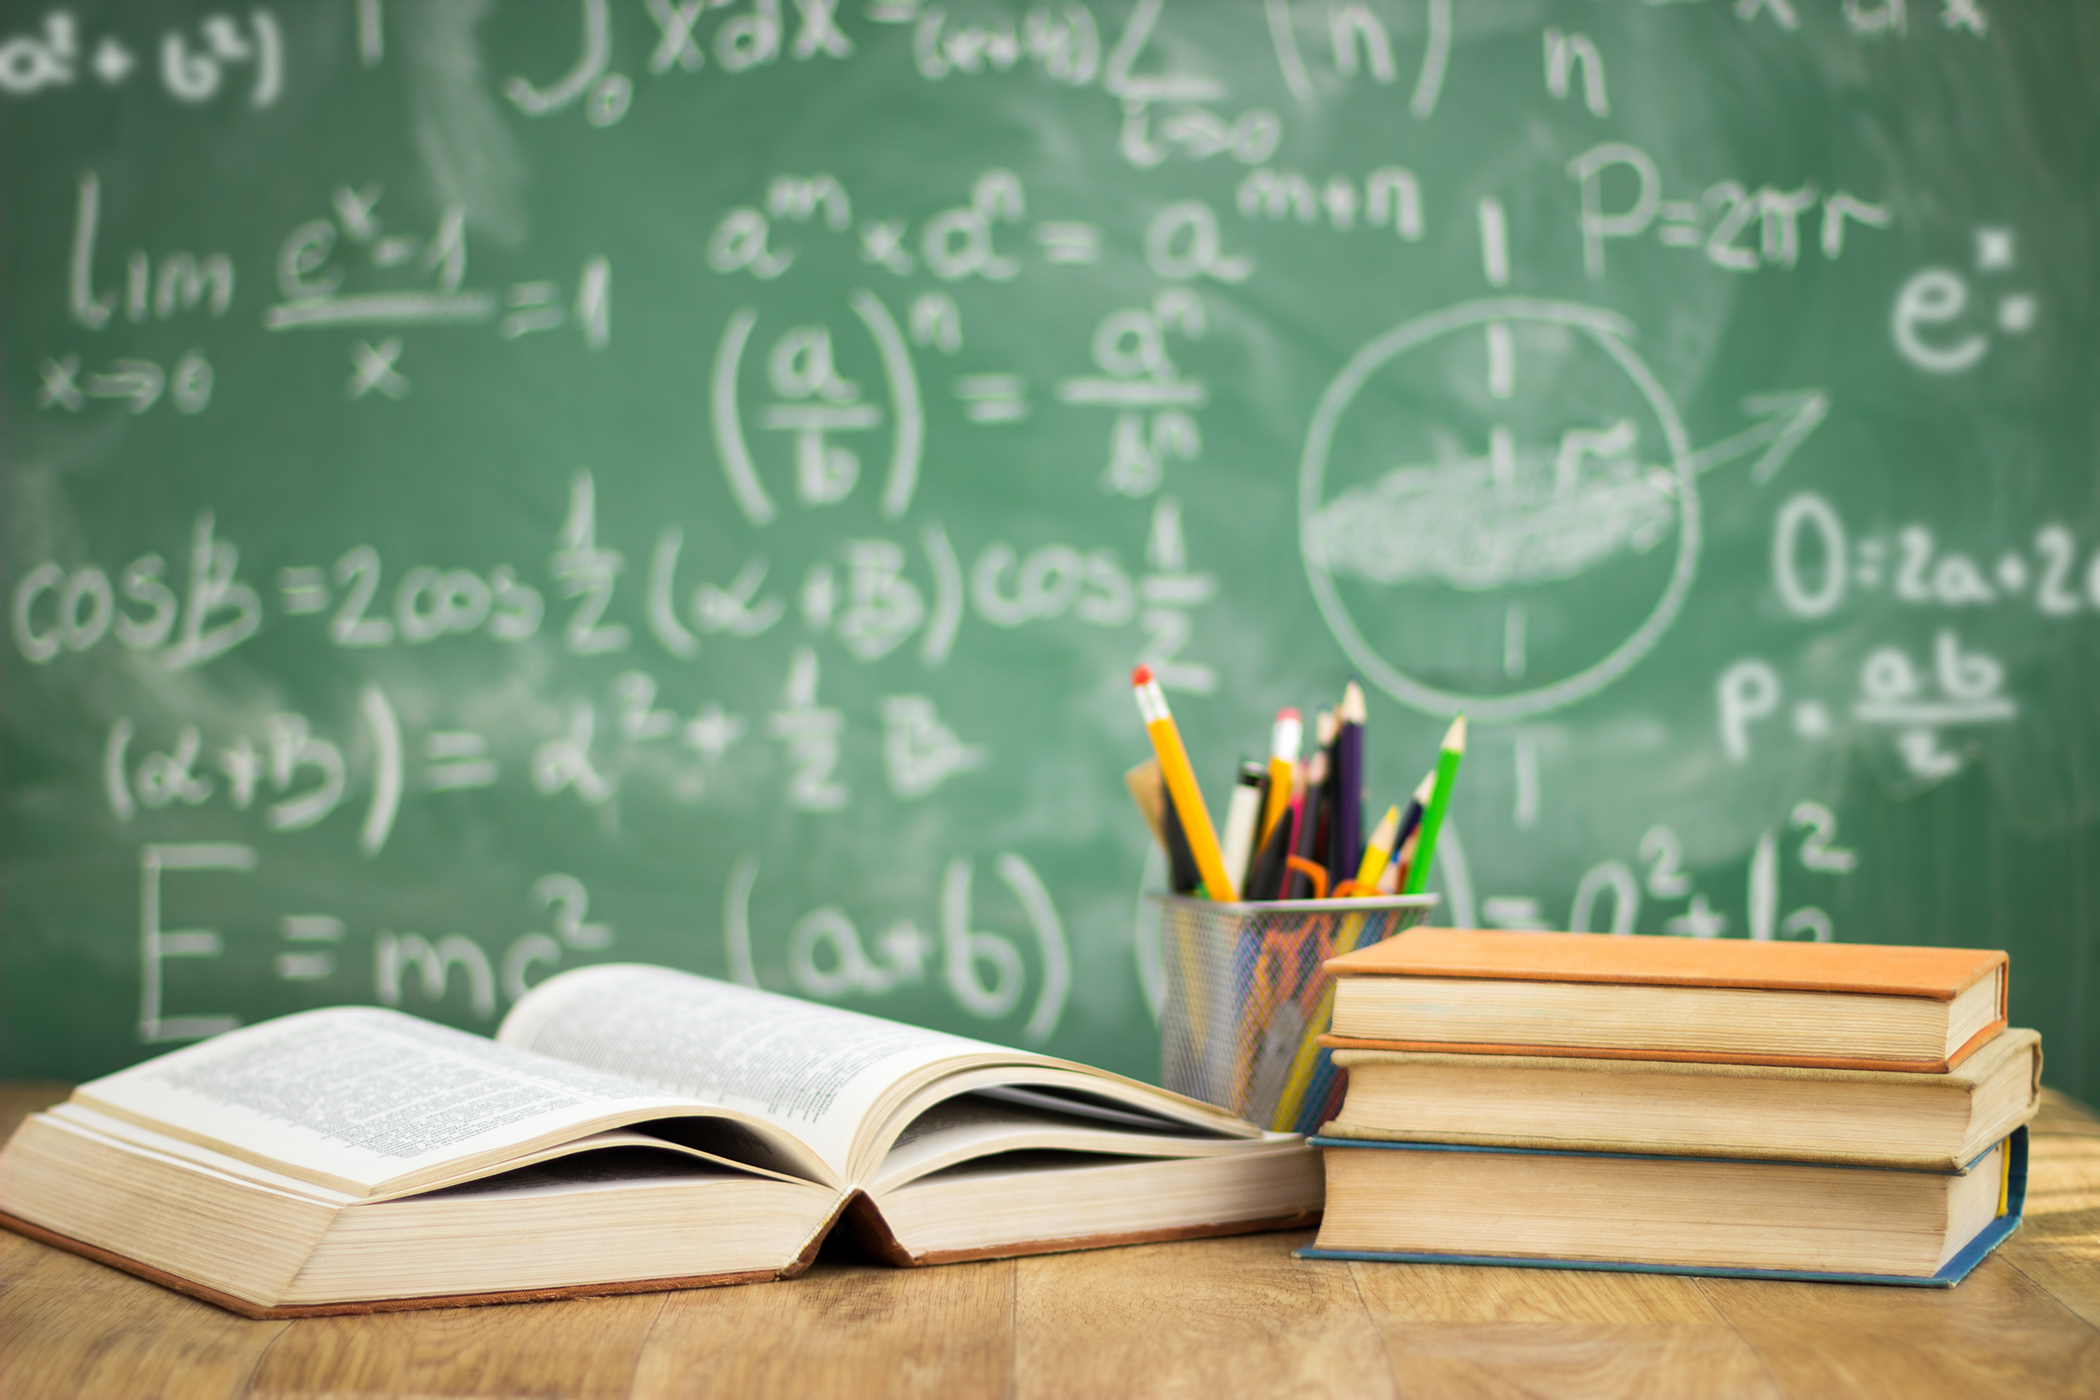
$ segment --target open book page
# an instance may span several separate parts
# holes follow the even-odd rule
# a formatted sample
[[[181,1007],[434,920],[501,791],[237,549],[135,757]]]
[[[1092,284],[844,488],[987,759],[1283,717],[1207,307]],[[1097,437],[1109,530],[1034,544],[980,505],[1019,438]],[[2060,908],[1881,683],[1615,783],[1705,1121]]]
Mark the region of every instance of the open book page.
[[[696,1171],[701,1161],[746,1175],[764,1175],[787,1181],[803,1182],[807,1175],[776,1171],[747,1159],[750,1154],[727,1156],[669,1139],[686,1135],[707,1138],[714,1123],[705,1119],[699,1133],[680,1133],[682,1123],[655,1118],[647,1132],[617,1127],[571,1136],[565,1131],[560,1139],[534,1149],[502,1149],[499,1162],[467,1166],[458,1164],[433,1179],[426,1171],[410,1186],[394,1186],[359,1197],[297,1177],[91,1109],[76,1100],[56,1105],[39,1116],[124,1146],[181,1161],[221,1175],[234,1177],[277,1191],[293,1192],[339,1205],[379,1201],[440,1189],[561,1159],[607,1155],[610,1149],[626,1149],[612,1156],[633,1161],[632,1149],[642,1149],[664,1159],[665,1171]]]
[[[633,965],[600,965],[550,977],[513,1008],[499,1031],[497,1040],[700,1100],[745,1110],[785,1127],[823,1159],[840,1185],[847,1179],[855,1135],[880,1101],[906,1077],[944,1062],[990,1057],[1010,1062],[1041,1059],[1011,1049],[671,970]]]
[[[691,1112],[692,1104],[638,1084],[379,1008],[336,1008],[307,1012],[231,1032],[81,1086],[73,1098],[86,1106],[357,1197],[455,1175],[465,1159],[506,1156],[547,1146],[612,1118],[628,1123],[664,1112]]]
[[[30,1121],[131,1151],[146,1154],[221,1177],[226,1177],[273,1192],[316,1201],[335,1207],[349,1206],[359,1197],[277,1171],[95,1111],[69,1100],[37,1115]]]
[[[1049,1150],[1109,1156],[1168,1158],[1226,1156],[1253,1150],[1257,1142],[1273,1146],[1300,1142],[1295,1134],[1270,1133],[1253,1140],[1129,1113],[1120,1122],[1063,1108],[1049,1095],[1026,1095],[1022,1102],[998,1097],[996,1091],[960,1094],[920,1113],[895,1137],[867,1188],[875,1194],[976,1157],[1033,1150]]]

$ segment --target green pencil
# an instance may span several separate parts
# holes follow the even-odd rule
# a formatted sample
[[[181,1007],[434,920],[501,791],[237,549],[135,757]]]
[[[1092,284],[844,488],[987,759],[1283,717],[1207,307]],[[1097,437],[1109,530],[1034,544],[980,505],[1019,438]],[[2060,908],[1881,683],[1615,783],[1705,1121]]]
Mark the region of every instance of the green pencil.
[[[1417,848],[1403,893],[1419,894],[1426,885],[1440,829],[1452,795],[1459,766],[1464,754],[1466,734],[1466,719],[1462,712],[1452,723],[1443,739],[1437,766],[1435,787],[1421,819]]]

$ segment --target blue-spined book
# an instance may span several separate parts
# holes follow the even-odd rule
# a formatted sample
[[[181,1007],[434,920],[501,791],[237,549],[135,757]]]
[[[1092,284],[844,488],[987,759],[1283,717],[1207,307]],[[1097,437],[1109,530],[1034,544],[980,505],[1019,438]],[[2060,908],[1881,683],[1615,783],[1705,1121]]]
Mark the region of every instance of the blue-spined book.
[[[1529,1267],[1952,1288],[2020,1224],[2027,1182],[2028,1132],[2024,1126],[1974,1160],[1959,1174],[1894,1171],[1891,1168],[1539,1150],[1316,1137],[1311,1140],[1325,1150],[1329,1173],[1328,1212],[1316,1245],[1297,1251],[1299,1258]],[[1607,1204],[1577,1190],[1582,1185],[1608,1179],[1616,1169],[1610,1163],[1631,1164],[1624,1174],[1632,1187],[1648,1184],[1642,1177],[1660,1178],[1652,1165],[1670,1163],[1669,1177],[1681,1186],[1698,1183],[1695,1174],[1704,1168],[1736,1167],[1754,1169],[1748,1179],[1790,1189],[1821,1208],[1833,1201],[1829,1172],[1864,1173],[1859,1183],[1868,1208],[1887,1210],[1892,1182],[1872,1182],[1872,1176],[1946,1182],[1949,1193],[1959,1190],[1955,1183],[1975,1178],[1980,1169],[1997,1178],[1996,1209],[1967,1241],[1931,1274],[1654,1262],[1636,1245],[1644,1231],[1652,1233],[1657,1221],[1643,1217],[1666,1212],[1668,1197],[1634,1197],[1614,1216]],[[1348,1240],[1359,1191],[1337,1189],[1335,1166],[1358,1153],[1448,1154],[1449,1158],[1569,1159],[1582,1164],[1580,1173],[1569,1172],[1558,1191],[1554,1172],[1539,1160],[1516,1165],[1520,1170],[1484,1173],[1488,1189],[1509,1188],[1508,1202],[1534,1210],[1540,1200],[1563,1201],[1579,1196],[1581,1204],[1571,1210],[1590,1213],[1590,1233],[1615,1229],[1626,1258],[1547,1257],[1498,1253],[1330,1247],[1335,1238]],[[1406,1159],[1432,1169],[1387,1176],[1383,1189],[1404,1192],[1403,1209],[1431,1214],[1463,1209],[1465,1204],[1449,1195],[1439,1195],[1435,1156]],[[1715,1194],[1715,1203],[1729,1206],[1739,1228],[1747,1207],[1742,1194]],[[1473,1212],[1473,1234],[1487,1215]],[[1908,1194],[1933,1199],[1926,1188]]]

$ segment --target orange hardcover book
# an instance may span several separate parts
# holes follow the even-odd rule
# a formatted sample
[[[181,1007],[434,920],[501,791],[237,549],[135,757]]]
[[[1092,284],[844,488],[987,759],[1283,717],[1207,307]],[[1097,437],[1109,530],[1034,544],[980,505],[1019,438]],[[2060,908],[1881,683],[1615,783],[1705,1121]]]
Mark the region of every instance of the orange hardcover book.
[[[1338,981],[1332,1032],[1321,1043],[1339,1048],[1673,1060],[1944,1073],[2005,1027],[2008,959],[2003,951],[1423,928],[1327,962]]]

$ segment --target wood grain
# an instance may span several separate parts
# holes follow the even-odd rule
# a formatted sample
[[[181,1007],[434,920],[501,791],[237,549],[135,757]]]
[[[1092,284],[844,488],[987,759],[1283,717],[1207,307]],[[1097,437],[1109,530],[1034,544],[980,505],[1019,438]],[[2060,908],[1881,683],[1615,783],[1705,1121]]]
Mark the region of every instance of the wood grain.
[[[210,1400],[241,1395],[260,1357],[288,1323],[253,1321],[27,1239],[0,1257],[12,1284],[0,1298],[0,1394],[9,1398],[163,1395],[188,1400]]]
[[[1265,1235],[906,1270],[826,1258],[795,1282],[689,1292],[358,1317],[253,1322],[18,1236],[0,1234],[0,1395],[9,1400],[133,1394],[176,1400],[522,1396],[652,1400],[705,1395],[1044,1397],[1112,1395],[1585,1396],[2092,1396],[2100,1369],[2100,1117],[2051,1094],[2034,1128],[2027,1223],[1958,1289],[1941,1291],[1559,1271],[1299,1261],[1289,1255],[1306,1234]],[[65,1093],[62,1085],[0,1085],[0,1130]]]
[[[2091,1395],[2100,1369],[2100,1334],[2005,1260],[1989,1257],[1957,1288],[1949,1290],[1705,1279],[1700,1286],[1790,1393],[1929,1400],[1933,1397]]]
[[[548,1303],[307,1319],[289,1323],[257,1366],[245,1394],[275,1400],[327,1396],[483,1396],[542,1395],[604,1400],[630,1395],[643,1341],[669,1295],[649,1294],[590,1298]]]
[[[1689,1278],[1571,1271],[1351,1263],[1364,1301],[1384,1342],[1403,1393],[1413,1395],[1667,1396],[1703,1392],[1763,1399],[1783,1394],[1757,1355]]]
[[[1118,1394],[1207,1397],[1226,1395],[1389,1396],[1396,1394],[1385,1357],[1346,1267],[1315,1266],[1290,1258],[1288,1250],[1311,1242],[1309,1232],[1211,1241],[1197,1253],[1177,1244],[1043,1257],[1018,1262],[1016,1308],[1018,1396],[1025,1400]]]
[[[2003,1258],[2089,1324],[2100,1328],[2100,1118],[2077,1103],[2045,1091],[2043,1111],[2031,1130],[2030,1183],[2025,1219],[2020,1230],[1999,1249]]]
[[[674,1396],[793,1395],[799,1400],[826,1400],[830,1397],[974,1397],[1010,1395],[1013,1371],[1013,1261],[988,1261],[917,1270],[821,1261],[797,1280],[668,1296],[646,1342],[631,1393],[639,1400],[673,1400]]]

